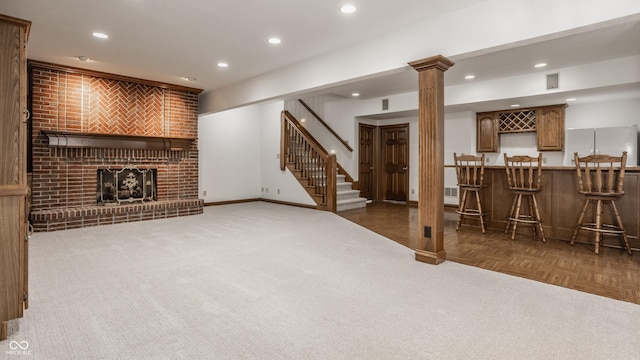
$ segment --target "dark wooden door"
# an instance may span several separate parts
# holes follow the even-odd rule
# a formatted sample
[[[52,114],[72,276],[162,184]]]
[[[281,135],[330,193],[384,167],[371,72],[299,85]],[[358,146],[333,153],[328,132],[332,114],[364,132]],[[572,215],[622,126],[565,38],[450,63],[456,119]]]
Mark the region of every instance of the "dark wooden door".
[[[403,124],[397,125],[381,127],[382,147],[382,159],[384,166],[383,182],[384,186],[384,200],[408,201],[408,192],[409,180],[408,176],[409,148],[409,124]]]
[[[371,125],[361,124],[359,126],[359,160],[358,177],[360,193],[360,196],[370,200],[374,200],[375,179],[374,164],[375,131],[376,127]]]

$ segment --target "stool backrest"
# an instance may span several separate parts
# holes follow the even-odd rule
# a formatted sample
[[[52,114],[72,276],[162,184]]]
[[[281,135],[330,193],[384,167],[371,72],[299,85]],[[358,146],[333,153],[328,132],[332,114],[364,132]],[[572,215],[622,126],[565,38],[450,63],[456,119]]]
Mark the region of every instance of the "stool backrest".
[[[624,194],[623,189],[624,174],[626,165],[627,152],[625,150],[619,157],[601,154],[579,157],[577,152],[573,154],[576,167],[579,193],[587,194],[591,193],[612,194],[616,194],[620,195]]]
[[[478,156],[470,155],[458,155],[454,152],[454,157],[458,186],[483,186],[485,155]]]
[[[519,189],[528,190],[540,190],[542,165],[542,155],[540,152],[537,158],[525,155],[517,155],[509,157],[505,152],[504,154],[505,169],[507,175],[508,187],[515,190]]]

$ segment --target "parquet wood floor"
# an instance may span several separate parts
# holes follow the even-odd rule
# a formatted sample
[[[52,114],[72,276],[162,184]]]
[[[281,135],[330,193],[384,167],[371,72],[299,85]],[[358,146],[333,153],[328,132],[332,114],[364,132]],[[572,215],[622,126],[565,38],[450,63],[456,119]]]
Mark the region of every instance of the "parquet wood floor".
[[[599,255],[595,254],[592,245],[578,244],[571,246],[565,241],[549,239],[544,243],[528,234],[516,234],[515,240],[510,240],[510,234],[506,234],[502,231],[488,230],[484,235],[477,226],[463,225],[459,231],[455,230],[457,215],[452,211],[445,211],[444,247],[447,254],[447,260],[538,281],[625,301],[640,304],[640,253],[635,252],[631,257],[623,249],[603,248]],[[405,205],[386,203],[373,203],[362,209],[343,211],[338,214],[343,217],[412,249],[417,248],[418,230],[418,209]]]

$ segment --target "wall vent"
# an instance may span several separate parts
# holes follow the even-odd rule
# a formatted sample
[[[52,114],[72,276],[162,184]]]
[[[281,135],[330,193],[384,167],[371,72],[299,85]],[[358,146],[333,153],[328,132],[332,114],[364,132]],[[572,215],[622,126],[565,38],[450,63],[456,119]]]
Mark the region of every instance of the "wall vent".
[[[387,99],[382,99],[382,110],[388,110],[389,108],[389,100]]]
[[[555,89],[559,88],[559,76],[556,72],[556,74],[551,74],[547,75],[547,89]]]
[[[454,197],[458,196],[458,188],[456,187],[445,187],[445,196]]]

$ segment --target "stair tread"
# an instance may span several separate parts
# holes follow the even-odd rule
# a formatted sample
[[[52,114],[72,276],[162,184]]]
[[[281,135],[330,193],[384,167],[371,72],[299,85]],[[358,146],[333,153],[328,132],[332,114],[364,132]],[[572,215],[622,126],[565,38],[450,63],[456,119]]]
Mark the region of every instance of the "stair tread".
[[[350,190],[337,191],[337,194],[347,194],[358,193],[361,191],[357,190],[350,189]]]
[[[353,203],[362,202],[366,203],[367,199],[366,198],[358,197],[359,198],[354,198],[341,200],[337,200],[336,204],[344,204]]]

